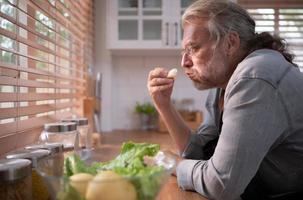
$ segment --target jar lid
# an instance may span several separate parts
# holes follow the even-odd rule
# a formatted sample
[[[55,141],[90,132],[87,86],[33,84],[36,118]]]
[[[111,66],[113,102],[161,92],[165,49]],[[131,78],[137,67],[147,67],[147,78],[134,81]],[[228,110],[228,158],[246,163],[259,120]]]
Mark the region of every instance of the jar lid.
[[[37,160],[44,157],[49,155],[52,152],[50,151],[45,149],[41,149],[29,150],[23,149],[25,150],[18,150],[7,154],[6,157],[8,159],[27,159],[31,160],[33,168],[34,167],[35,167],[37,163]]]
[[[67,119],[60,120],[63,122],[73,122],[77,123],[78,126],[88,125],[88,119],[86,118],[71,118]]]
[[[77,130],[77,124],[74,122],[60,122],[56,123],[49,123],[44,125],[44,130],[48,132],[62,132],[60,133],[65,132],[73,131]]]
[[[42,144],[39,144],[29,145],[24,148],[28,150],[42,149],[46,149],[50,151],[52,155],[53,154],[61,152],[63,152],[63,144],[61,143],[46,143]]]
[[[31,161],[26,159],[4,159],[0,160],[0,182],[5,181],[12,181],[20,179],[25,177],[31,174]]]

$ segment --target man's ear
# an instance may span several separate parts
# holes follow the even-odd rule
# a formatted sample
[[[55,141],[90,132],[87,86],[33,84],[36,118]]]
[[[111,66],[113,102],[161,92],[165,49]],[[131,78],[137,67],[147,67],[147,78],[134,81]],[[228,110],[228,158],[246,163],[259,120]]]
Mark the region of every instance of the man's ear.
[[[233,31],[231,31],[227,34],[226,39],[226,51],[228,56],[232,56],[237,52],[240,47],[240,38],[237,32]]]

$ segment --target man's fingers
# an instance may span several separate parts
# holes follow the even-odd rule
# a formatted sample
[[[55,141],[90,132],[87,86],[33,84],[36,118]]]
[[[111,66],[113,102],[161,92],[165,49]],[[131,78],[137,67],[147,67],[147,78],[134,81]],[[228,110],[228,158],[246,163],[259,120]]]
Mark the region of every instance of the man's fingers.
[[[154,78],[163,78],[167,77],[168,71],[163,68],[155,68],[154,70],[150,71],[148,78],[150,80],[152,80]]]
[[[173,83],[173,80],[168,78],[153,78],[153,79],[149,81],[149,85],[150,87],[157,86],[165,85]]]
[[[173,86],[172,82],[171,84],[158,86],[152,87],[150,87],[151,94],[152,93],[154,93],[163,91],[172,88],[170,87],[174,87]]]

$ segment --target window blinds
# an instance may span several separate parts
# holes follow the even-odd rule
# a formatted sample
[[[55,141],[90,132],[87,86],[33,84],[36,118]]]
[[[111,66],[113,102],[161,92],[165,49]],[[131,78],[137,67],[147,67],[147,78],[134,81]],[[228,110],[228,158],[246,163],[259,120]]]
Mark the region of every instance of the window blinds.
[[[295,56],[294,62],[299,66],[301,71],[303,71],[303,0],[287,0],[289,1],[281,0],[238,0],[238,3],[247,9],[256,22],[256,32],[262,32],[266,31],[279,36],[285,39],[289,46],[289,49]]]
[[[73,114],[81,115],[82,107],[82,100],[85,95],[87,72],[87,67],[92,64],[93,34],[93,9],[92,0],[0,0],[0,154],[32,142],[37,139],[44,123],[54,122],[66,117],[70,117]]]

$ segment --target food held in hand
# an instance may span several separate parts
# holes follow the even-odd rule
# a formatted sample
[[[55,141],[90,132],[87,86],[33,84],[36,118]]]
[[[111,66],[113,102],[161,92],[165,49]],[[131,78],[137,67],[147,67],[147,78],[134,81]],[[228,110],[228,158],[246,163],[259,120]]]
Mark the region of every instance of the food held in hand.
[[[167,78],[171,78],[175,79],[177,75],[178,70],[175,68],[171,69],[168,73]]]
[[[119,175],[113,171],[100,171],[89,184],[87,189],[86,198],[88,200],[96,200],[100,199],[101,196],[103,200],[136,200],[137,198],[137,194],[135,188],[132,183],[131,183],[120,175]]]
[[[74,187],[81,196],[84,197],[86,196],[87,187],[89,183],[94,177],[93,175],[86,173],[77,173],[79,174],[75,174],[70,177],[70,183],[72,187]]]

